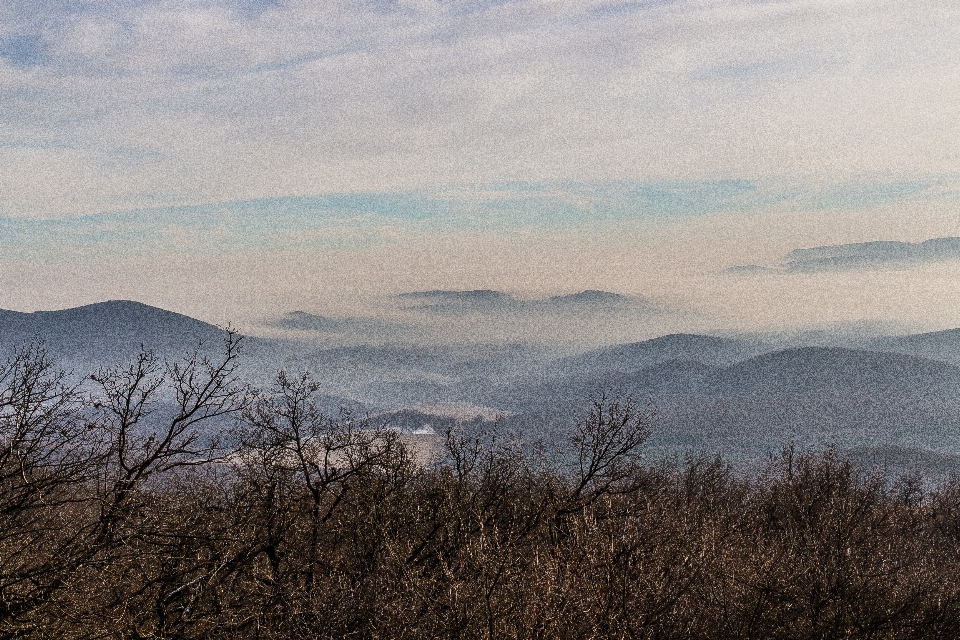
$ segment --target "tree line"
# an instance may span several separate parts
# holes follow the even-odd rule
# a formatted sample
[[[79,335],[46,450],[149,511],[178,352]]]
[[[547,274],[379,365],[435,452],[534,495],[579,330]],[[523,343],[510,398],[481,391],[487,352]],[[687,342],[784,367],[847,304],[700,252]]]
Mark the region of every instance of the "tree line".
[[[352,414],[324,415],[313,401],[321,386],[307,374],[279,373],[271,389],[253,390],[239,378],[240,337],[228,330],[222,352],[213,358],[200,349],[179,362],[166,363],[147,350],[125,366],[100,370],[78,382],[62,371],[37,342],[20,348],[0,368],[0,638],[956,638],[960,628],[960,480],[927,491],[916,476],[892,480],[879,473],[865,474],[831,451],[801,455],[787,448],[758,475],[739,474],[718,458],[646,462],[642,448],[654,421],[632,398],[594,397],[560,437],[535,439],[481,422],[453,425],[437,436],[437,446],[424,451],[389,426]]]

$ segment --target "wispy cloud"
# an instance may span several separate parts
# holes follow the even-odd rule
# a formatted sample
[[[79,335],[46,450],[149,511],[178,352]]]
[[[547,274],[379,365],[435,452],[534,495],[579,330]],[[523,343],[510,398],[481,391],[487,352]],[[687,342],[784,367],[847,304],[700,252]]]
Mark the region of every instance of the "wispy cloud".
[[[430,185],[516,181],[575,181],[684,182],[717,176],[852,175],[870,171],[941,172],[951,167],[959,84],[954,60],[960,52],[960,9],[949,3],[823,0],[748,2],[744,0],[623,2],[451,1],[346,2],[186,0],[57,3],[43,0],[13,0],[0,5],[0,179],[5,215],[60,215],[138,207],[150,202],[175,204],[350,191],[404,191]]]
[[[498,234],[573,232],[589,237],[619,230],[643,230],[708,216],[738,216],[780,211],[805,215],[817,211],[863,210],[878,206],[957,201],[955,180],[947,177],[914,182],[882,181],[818,185],[740,180],[646,183],[620,181],[601,183],[567,182],[540,183],[520,182],[429,190],[291,196],[187,206],[162,207],[55,218],[0,217],[0,260],[57,260],[99,256],[103,258],[150,255],[210,255],[241,252],[342,251],[461,233],[487,233]]]
[[[857,269],[868,269],[890,267],[906,267],[922,263],[950,260],[960,260],[960,238],[937,238],[918,243],[891,241],[879,241],[799,249],[792,251],[784,257],[784,267],[789,272],[835,271]]]
[[[930,263],[960,260],[960,237],[932,238],[918,243],[883,240],[795,249],[786,254],[777,268],[757,265],[738,265],[725,269],[724,273],[734,275],[753,275],[853,271],[895,268],[903,269]]]

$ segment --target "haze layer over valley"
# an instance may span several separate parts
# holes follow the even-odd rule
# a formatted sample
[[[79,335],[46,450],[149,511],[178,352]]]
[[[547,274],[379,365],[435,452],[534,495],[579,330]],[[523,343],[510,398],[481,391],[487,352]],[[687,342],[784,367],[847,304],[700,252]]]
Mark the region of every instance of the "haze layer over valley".
[[[719,454],[738,464],[753,464],[790,442],[806,450],[834,446],[870,464],[884,464],[941,477],[960,468],[960,330],[892,336],[849,327],[803,333],[726,336],[680,333],[593,348],[575,333],[610,323],[642,326],[645,318],[672,312],[641,299],[598,291],[526,301],[490,290],[432,291],[399,295],[398,306],[411,312],[406,322],[351,318],[333,318],[291,311],[272,322],[278,336],[245,336],[241,372],[252,383],[267,388],[279,369],[307,372],[320,383],[323,410],[334,416],[343,408],[410,430],[436,430],[461,420],[494,420],[531,437],[567,426],[597,395],[630,396],[646,404],[654,417],[648,455],[656,457],[696,453]],[[223,331],[213,325],[136,302],[113,301],[59,311],[0,314],[0,334],[5,351],[32,339],[42,338],[54,358],[79,373],[132,360],[142,345],[173,361],[202,343],[208,353],[216,353]],[[525,331],[503,338],[483,328],[487,341],[475,339],[478,323],[514,322]],[[610,343],[615,332],[593,339]],[[433,325],[435,316],[448,324]],[[427,314],[423,325],[413,320]],[[556,332],[544,337],[545,326]]]

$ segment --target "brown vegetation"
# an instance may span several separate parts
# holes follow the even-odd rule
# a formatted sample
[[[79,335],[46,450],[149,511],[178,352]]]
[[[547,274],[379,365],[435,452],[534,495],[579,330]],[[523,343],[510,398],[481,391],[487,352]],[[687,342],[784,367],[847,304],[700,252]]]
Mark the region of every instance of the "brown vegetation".
[[[718,459],[646,464],[640,455],[650,420],[631,399],[596,398],[560,445],[526,441],[483,424],[464,425],[444,433],[441,457],[425,465],[396,433],[348,415],[325,417],[311,402],[318,387],[309,377],[280,375],[273,389],[255,394],[236,381],[237,339],[229,333],[224,356],[214,362],[197,354],[176,366],[162,365],[148,352],[128,367],[95,373],[82,387],[72,387],[36,344],[17,351],[0,372],[0,636],[32,638],[847,638],[958,637],[960,625],[960,481],[926,495],[915,477],[891,483],[881,476],[865,476],[834,454],[794,455],[789,449],[758,476],[738,475]],[[232,415],[237,425],[219,435],[212,426]]]

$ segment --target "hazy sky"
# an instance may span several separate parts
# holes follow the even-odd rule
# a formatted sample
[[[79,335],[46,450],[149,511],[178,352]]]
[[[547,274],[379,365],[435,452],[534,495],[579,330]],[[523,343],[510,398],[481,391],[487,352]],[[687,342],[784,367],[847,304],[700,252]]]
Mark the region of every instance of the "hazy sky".
[[[779,327],[869,319],[933,328],[960,326],[960,264],[948,261],[812,274],[722,274],[725,268],[746,263],[775,267],[792,248],[883,239],[915,242],[960,233],[960,5],[948,2],[857,0],[576,1],[352,2],[5,0],[0,9],[0,307],[26,310],[56,308],[111,298],[131,298],[212,320],[250,322],[295,308],[320,313],[382,313],[398,291],[441,288],[497,288],[528,298],[593,288],[649,297],[684,312],[676,322],[698,329]]]

